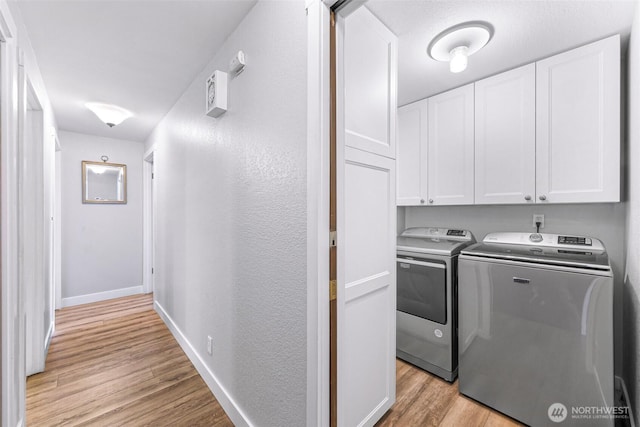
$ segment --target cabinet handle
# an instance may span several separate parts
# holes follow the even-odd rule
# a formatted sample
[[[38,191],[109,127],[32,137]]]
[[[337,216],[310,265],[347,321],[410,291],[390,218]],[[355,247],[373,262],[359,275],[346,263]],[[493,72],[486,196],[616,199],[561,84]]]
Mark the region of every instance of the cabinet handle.
[[[524,198],[525,200],[529,201],[533,198],[529,195],[526,195]]]
[[[429,199],[429,203],[432,204],[434,203],[434,200],[433,199]]]
[[[548,198],[544,195],[540,195],[539,198],[539,200],[544,201]]]
[[[424,199],[420,199],[420,203],[423,204],[425,203],[425,200]]]

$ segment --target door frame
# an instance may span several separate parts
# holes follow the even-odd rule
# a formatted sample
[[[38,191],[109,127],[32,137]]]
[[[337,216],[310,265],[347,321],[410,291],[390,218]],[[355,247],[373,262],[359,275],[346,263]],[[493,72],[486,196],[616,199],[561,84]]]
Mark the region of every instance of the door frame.
[[[329,398],[329,336],[329,297],[328,293],[329,275],[329,169],[330,107],[331,103],[330,88],[330,8],[333,2],[322,0],[306,0],[307,18],[307,163],[307,421],[306,425],[329,426],[330,411]]]
[[[19,160],[19,190],[21,222],[20,237],[21,246],[19,254],[21,258],[20,280],[24,299],[24,307],[26,318],[25,332],[26,342],[26,376],[44,371],[48,336],[51,331],[52,323],[50,318],[46,331],[43,319],[47,304],[45,287],[52,287],[51,276],[44,273],[50,270],[49,246],[46,237],[51,229],[49,208],[46,204],[45,171],[45,146],[44,113],[42,104],[23,64],[19,63],[18,71],[19,115],[20,119],[19,138],[20,143]]]
[[[55,168],[54,209],[54,271],[55,305],[56,310],[62,308],[62,217],[62,151],[61,145],[56,130],[52,129],[52,136],[55,145],[54,162]]]
[[[143,293],[153,293],[154,287],[155,229],[155,223],[154,216],[156,203],[154,179],[154,159],[156,155],[156,150],[153,146],[143,154],[143,242]]]
[[[25,404],[25,365],[21,360],[24,356],[25,343],[22,300],[19,283],[19,267],[18,244],[19,240],[18,199],[18,142],[17,135],[18,113],[17,72],[18,60],[17,43],[15,38],[17,31],[6,3],[0,3],[0,94],[0,122],[2,123],[0,131],[0,231],[1,301],[1,352],[2,377],[1,392],[1,411],[2,425],[12,426],[24,424]]]

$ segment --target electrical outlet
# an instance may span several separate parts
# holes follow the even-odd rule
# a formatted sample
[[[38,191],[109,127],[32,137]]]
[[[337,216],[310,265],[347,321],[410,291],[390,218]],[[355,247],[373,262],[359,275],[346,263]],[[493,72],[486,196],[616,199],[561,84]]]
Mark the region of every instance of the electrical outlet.
[[[545,226],[545,222],[544,215],[542,214],[534,214],[532,224],[534,228],[536,227],[536,223],[539,222],[540,222],[540,228],[544,228]]]
[[[211,336],[207,336],[207,351],[209,355],[212,355],[212,338]]]

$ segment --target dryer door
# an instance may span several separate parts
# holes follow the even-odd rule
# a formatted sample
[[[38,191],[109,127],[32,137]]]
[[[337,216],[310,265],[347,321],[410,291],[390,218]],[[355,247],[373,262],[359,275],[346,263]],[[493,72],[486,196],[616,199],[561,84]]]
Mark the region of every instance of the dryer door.
[[[443,325],[447,323],[446,279],[447,275],[446,264],[442,261],[426,259],[419,259],[398,256],[397,261],[397,310],[415,316],[436,322]]]

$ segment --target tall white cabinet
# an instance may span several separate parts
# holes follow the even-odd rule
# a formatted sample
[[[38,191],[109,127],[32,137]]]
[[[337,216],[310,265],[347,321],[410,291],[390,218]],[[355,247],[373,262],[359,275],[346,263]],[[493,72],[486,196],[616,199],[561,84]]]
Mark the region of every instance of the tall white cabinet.
[[[465,86],[428,98],[428,159],[427,166],[428,196],[427,205],[451,205],[474,204],[474,104],[473,100],[474,94],[473,83]]]
[[[395,402],[396,358],[396,206],[396,137],[397,37],[365,7],[360,7],[345,18],[338,14],[336,39],[338,47],[337,100],[336,186],[337,224],[336,344],[337,362],[337,425],[342,426],[373,426]]]
[[[536,91],[536,160],[537,202],[616,202],[620,199],[620,40],[617,35],[537,62]]]
[[[535,145],[535,64],[531,64],[475,82],[475,204],[510,203],[534,203],[536,189],[535,174],[536,157]]]

